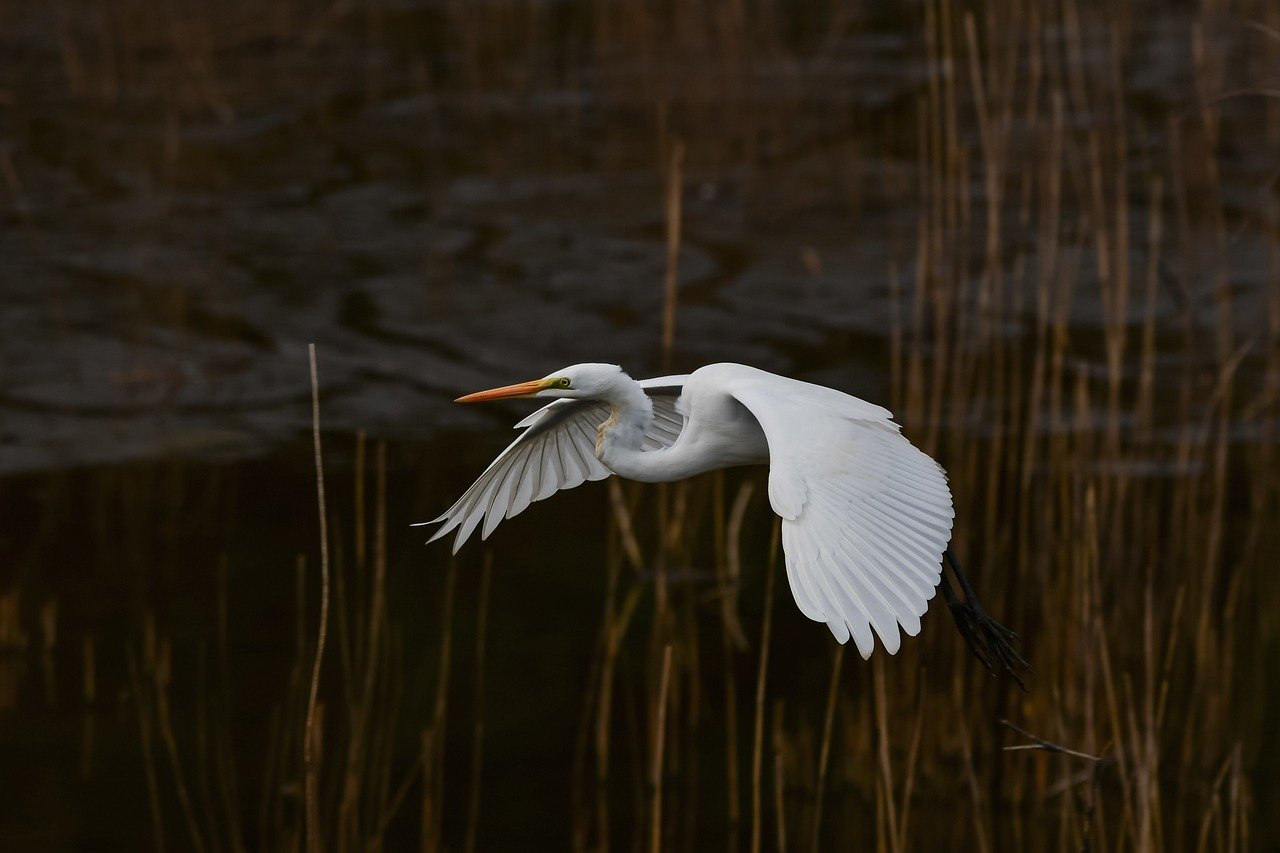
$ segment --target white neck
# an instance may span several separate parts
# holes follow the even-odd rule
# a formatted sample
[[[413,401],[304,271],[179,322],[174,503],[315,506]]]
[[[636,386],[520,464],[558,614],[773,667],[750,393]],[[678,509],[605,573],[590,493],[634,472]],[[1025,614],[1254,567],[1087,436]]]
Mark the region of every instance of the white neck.
[[[642,441],[653,420],[653,407],[651,399],[635,381],[621,374],[618,381],[602,398],[613,408],[610,417],[599,429],[596,444],[596,456],[616,475],[642,482],[668,482],[683,479],[702,472],[709,468],[691,455],[687,446],[679,441],[670,448],[646,452],[642,450]]]
[[[642,440],[653,419],[653,407],[650,399],[637,382],[621,373],[618,378],[605,393],[602,398],[611,406],[611,415],[598,429],[595,448],[596,456],[613,470],[618,471],[609,460],[628,450],[641,453]]]

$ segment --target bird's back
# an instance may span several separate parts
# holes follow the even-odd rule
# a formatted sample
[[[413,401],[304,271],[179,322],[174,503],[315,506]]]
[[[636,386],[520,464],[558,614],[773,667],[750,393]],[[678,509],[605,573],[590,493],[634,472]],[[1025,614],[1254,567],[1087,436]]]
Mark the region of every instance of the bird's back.
[[[736,376],[755,369],[742,365],[723,363],[701,367],[688,376],[675,408],[684,417],[684,424],[676,444],[680,446],[676,452],[697,456],[700,470],[707,471],[725,467],[767,463],[769,459],[768,444],[757,420],[728,390]]]
[[[726,362],[707,365],[694,371],[685,382],[684,395],[697,394],[731,394],[730,389],[738,382],[748,382],[763,388],[771,396],[806,405],[856,420],[892,421],[892,413],[885,408],[832,388],[776,374],[746,365]]]

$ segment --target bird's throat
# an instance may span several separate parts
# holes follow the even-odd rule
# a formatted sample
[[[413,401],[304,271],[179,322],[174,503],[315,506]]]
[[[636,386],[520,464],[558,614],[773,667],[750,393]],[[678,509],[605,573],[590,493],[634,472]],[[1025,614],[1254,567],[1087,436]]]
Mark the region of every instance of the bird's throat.
[[[603,461],[604,447],[608,431],[614,428],[618,422],[618,410],[615,406],[612,410],[610,417],[598,427],[595,445],[595,456]]]

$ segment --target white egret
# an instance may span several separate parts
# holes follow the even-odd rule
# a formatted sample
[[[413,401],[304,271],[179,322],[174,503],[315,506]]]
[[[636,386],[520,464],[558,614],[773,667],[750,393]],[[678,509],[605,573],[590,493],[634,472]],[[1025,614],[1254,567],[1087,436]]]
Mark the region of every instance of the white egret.
[[[1017,677],[1016,666],[1026,666],[1008,644],[1014,635],[984,614],[948,547],[954,515],[951,495],[943,468],[907,440],[885,409],[842,392],[741,365],[724,363],[705,366],[692,373],[635,381],[613,364],[577,364],[539,379],[462,396],[457,403],[526,397],[553,399],[516,425],[524,429],[450,509],[431,523],[442,523],[430,542],[456,530],[454,553],[479,526],[485,539],[501,521],[560,490],[614,475],[645,482],[675,481],[723,467],[768,463],[768,496],[773,509],[781,518],[786,570],[796,604],[808,618],[825,623],[841,644],[852,638],[864,659],[874,651],[874,634],[891,655],[900,648],[899,627],[913,637],[939,583],[961,633],[989,670],[993,658]],[[945,553],[967,598],[955,597],[941,569]]]

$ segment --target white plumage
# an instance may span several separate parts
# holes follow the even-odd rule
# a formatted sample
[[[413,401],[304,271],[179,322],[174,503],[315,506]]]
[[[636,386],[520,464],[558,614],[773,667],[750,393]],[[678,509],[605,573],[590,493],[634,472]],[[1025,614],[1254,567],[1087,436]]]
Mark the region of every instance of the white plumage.
[[[712,364],[687,375],[634,381],[614,365],[585,364],[569,367],[546,378],[459,398],[466,402],[509,397],[557,397],[517,425],[524,429],[452,507],[432,523],[441,523],[432,540],[456,530],[455,553],[478,526],[486,538],[501,520],[558,491],[615,474],[648,482],[677,480],[720,467],[769,463],[769,499],[782,524],[787,573],[797,606],[809,618],[825,623],[842,644],[852,637],[864,659],[872,653],[875,635],[890,654],[900,647],[899,628],[914,636],[940,579],[942,555],[950,538],[954,513],[945,472],[904,437],[885,409],[838,391],[735,364]]]
[[[445,522],[428,541],[435,541],[459,527],[452,549],[455,554],[484,519],[481,537],[485,540],[501,520],[520,514],[531,502],[545,499],[560,490],[573,488],[585,482],[605,479],[612,473],[594,454],[598,428],[611,416],[611,406],[605,401],[558,399],[518,422],[514,428],[526,430],[498,456],[452,507],[430,523]],[[681,431],[682,420],[674,405],[687,375],[641,380],[639,386],[664,392],[654,396],[654,417],[643,438],[643,450],[655,450],[672,445]]]

